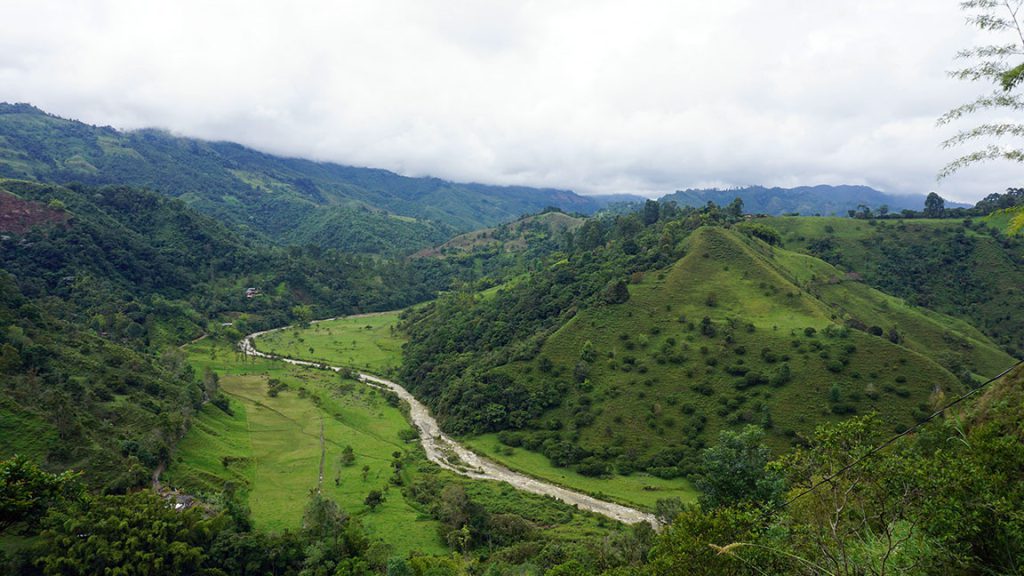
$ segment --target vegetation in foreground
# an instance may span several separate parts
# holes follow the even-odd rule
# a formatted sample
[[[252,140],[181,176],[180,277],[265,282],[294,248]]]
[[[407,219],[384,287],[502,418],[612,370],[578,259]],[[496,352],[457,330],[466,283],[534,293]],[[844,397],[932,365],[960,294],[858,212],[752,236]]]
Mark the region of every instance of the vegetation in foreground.
[[[441,494],[432,512],[447,529],[457,553],[442,557],[394,557],[387,546],[369,541],[358,520],[347,515],[333,502],[314,493],[307,504],[300,531],[272,534],[251,530],[244,509],[235,506],[212,516],[197,508],[182,513],[147,491],[127,496],[91,497],[71,488],[75,478],[48,474],[19,459],[0,462],[0,481],[25,487],[16,499],[0,499],[7,531],[43,527],[37,548],[27,548],[6,560],[9,570],[26,574],[92,574],[117,566],[148,573],[468,575],[571,575],[646,576],[704,574],[874,575],[893,574],[1017,574],[1024,551],[1024,476],[1024,395],[1024,370],[1019,369],[976,399],[883,451],[874,451],[880,439],[878,421],[870,415],[820,427],[807,445],[772,463],[756,426],[740,432],[725,431],[702,455],[699,506],[667,500],[658,503],[659,514],[671,523],[660,535],[643,528],[613,531],[598,538],[577,538],[572,543],[531,536],[530,526],[479,506],[480,498],[465,487],[437,485],[438,476],[409,488],[413,495]]]

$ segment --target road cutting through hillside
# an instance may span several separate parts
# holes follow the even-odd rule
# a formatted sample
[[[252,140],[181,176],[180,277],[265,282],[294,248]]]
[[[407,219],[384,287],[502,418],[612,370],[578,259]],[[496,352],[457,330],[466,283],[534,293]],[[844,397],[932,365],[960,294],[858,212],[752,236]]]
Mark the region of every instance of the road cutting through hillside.
[[[365,372],[357,372],[358,379],[368,385],[392,391],[409,406],[409,416],[418,432],[428,459],[439,466],[458,474],[475,479],[505,482],[520,490],[551,497],[584,510],[602,515],[623,523],[632,524],[646,522],[657,528],[661,525],[654,515],[629,507],[606,501],[516,472],[479,455],[463,446],[442,431],[428,409],[403,387],[395,382]],[[256,349],[253,339],[283,329],[279,328],[247,335],[239,344],[241,351],[247,355],[285,362],[290,364],[330,370],[341,372],[343,368],[322,363],[300,360],[262,352]]]

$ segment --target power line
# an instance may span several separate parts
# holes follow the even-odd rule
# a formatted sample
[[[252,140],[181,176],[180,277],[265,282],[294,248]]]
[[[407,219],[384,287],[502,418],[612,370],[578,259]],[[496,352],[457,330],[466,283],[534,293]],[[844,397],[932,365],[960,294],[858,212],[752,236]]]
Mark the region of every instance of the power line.
[[[788,506],[797,500],[813,492],[822,486],[831,482],[863,461],[879,452],[904,437],[914,432],[949,409],[971,397],[1006,375],[1016,368],[1024,364],[1024,360],[1020,360],[999,374],[940,408],[925,419],[897,435],[889,439],[834,473],[824,478],[802,492],[770,510],[772,513]]]

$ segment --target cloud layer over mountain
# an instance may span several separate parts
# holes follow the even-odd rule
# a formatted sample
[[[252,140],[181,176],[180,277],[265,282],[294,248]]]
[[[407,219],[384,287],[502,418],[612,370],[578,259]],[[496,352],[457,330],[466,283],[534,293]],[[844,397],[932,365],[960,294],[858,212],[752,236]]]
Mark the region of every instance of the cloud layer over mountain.
[[[655,195],[681,188],[720,185],[865,184],[897,193],[937,191],[952,199],[970,200],[1021,182],[1022,167],[1000,163],[975,168],[937,185],[934,174],[956,154],[938,147],[950,130],[935,128],[938,115],[986,90],[947,78],[956,50],[989,39],[967,28],[954,0],[864,0],[859,2],[604,0],[492,1],[424,0],[264,2],[179,0],[174,2],[11,0],[2,3],[6,26],[0,38],[0,100],[30,102],[57,114],[121,128],[156,126],[191,136],[238,141],[267,151],[461,180],[574,188],[581,192],[634,192]]]

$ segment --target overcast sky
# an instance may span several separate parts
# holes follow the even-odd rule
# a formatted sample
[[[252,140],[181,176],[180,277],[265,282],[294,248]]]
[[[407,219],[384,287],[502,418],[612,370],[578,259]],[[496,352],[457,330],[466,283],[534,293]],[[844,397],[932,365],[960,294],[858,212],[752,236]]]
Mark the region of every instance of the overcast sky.
[[[118,128],[161,127],[183,135],[236,141],[271,152],[458,180],[565,187],[584,193],[632,192],[652,196],[687,187],[743,185],[867,184],[893,192],[938,192],[951,199],[969,200],[1024,183],[1023,166],[994,162],[937,184],[934,174],[956,154],[938,146],[949,130],[935,127],[937,116],[987,89],[946,78],[957,49],[988,39],[966,27],[956,0],[546,0],[542,1],[370,0],[174,0],[0,0],[0,100],[30,102],[54,114]]]

